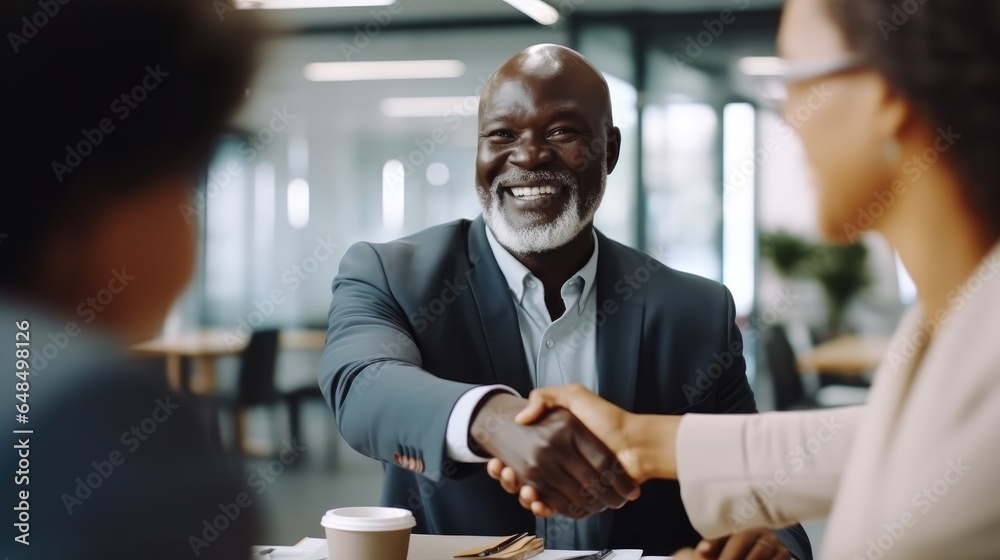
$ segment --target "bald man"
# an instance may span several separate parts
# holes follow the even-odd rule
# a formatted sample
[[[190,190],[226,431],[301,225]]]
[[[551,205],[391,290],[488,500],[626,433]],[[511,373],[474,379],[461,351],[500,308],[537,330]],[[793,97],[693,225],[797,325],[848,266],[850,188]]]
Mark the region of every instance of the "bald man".
[[[530,531],[545,537],[548,549],[643,548],[647,554],[667,554],[701,540],[685,515],[676,483],[656,480],[638,489],[609,450],[569,413],[559,409],[530,427],[512,421],[532,388],[578,382],[627,410],[645,413],[754,413],[732,297],[725,286],[672,270],[649,256],[608,239],[593,227],[593,219],[605,193],[606,177],[617,165],[622,135],[613,124],[608,86],[598,70],[577,52],[557,45],[536,45],[510,58],[489,80],[480,99],[475,188],[483,210],[481,217],[444,224],[387,244],[359,243],[346,252],[334,283],[327,346],[320,365],[319,382],[348,444],[385,465],[383,504],[413,510],[419,533],[501,535]],[[537,520],[485,473],[483,463],[498,457],[564,515]],[[799,527],[780,538],[766,531],[740,537],[767,541],[776,552],[767,558],[787,558],[786,544],[797,558],[812,558],[806,537]]]

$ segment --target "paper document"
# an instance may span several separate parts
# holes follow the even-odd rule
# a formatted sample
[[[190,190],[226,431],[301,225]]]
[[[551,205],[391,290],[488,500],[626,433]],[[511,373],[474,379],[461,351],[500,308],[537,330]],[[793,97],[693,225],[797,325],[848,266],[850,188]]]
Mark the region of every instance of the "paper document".
[[[554,550],[547,550],[532,559],[533,560],[558,560],[595,552],[598,551],[576,551]],[[611,555],[604,560],[639,560],[642,556],[642,550],[629,550],[621,549],[616,551]]]

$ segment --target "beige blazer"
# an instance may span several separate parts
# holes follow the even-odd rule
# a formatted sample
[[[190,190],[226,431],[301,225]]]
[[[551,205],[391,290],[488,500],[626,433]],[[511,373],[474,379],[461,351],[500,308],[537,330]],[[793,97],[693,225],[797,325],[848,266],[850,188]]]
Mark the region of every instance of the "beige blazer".
[[[996,246],[965,285],[951,293],[949,312],[925,318],[918,306],[905,316],[876,375],[868,403],[863,407],[750,416],[688,415],[682,420],[678,437],[678,470],[683,501],[695,528],[709,538],[752,527],[776,527],[811,518],[830,517],[820,555],[824,559],[868,559],[935,560],[1000,558],[1000,245]],[[928,346],[929,332],[934,333],[933,343]]]

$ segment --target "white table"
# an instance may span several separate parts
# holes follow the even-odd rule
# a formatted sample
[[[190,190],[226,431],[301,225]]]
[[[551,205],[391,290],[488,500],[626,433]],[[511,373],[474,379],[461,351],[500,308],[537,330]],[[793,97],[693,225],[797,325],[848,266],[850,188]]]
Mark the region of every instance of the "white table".
[[[501,537],[448,536],[412,535],[407,560],[452,560],[452,556],[455,552],[496,542]],[[325,539],[305,538],[293,547],[277,547],[270,560],[324,560],[328,556]],[[546,551],[531,560],[555,560],[572,555],[574,552],[560,551]],[[612,560],[633,560],[639,556],[637,551],[622,551],[609,559]],[[669,557],[655,556],[644,556],[639,560],[670,560]]]
[[[454,553],[472,548],[483,547],[495,543],[504,537],[450,536],[412,535],[407,560],[451,560]],[[531,560],[557,560],[575,555],[573,551],[562,551],[548,550],[536,556]],[[610,557],[610,560],[640,560],[641,551],[622,551]],[[577,555],[587,553],[580,551]]]

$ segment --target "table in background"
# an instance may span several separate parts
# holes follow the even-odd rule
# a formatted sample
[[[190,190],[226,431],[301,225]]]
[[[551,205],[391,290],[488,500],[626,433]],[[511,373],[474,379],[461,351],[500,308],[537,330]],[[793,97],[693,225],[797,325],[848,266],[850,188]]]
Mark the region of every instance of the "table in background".
[[[800,371],[810,373],[814,372],[824,374],[840,374],[858,376],[874,371],[882,361],[888,350],[890,337],[874,335],[843,335],[820,344],[797,360]]]
[[[197,364],[198,375],[192,382],[190,390],[195,393],[212,393],[215,389],[215,362],[219,357],[240,355],[249,343],[249,336],[242,336],[234,329],[202,329],[162,337],[132,346],[131,351],[139,355],[165,357],[167,377],[171,388],[179,391],[183,388],[182,377],[184,359],[191,359]],[[279,348],[286,350],[322,350],[325,345],[325,331],[320,329],[292,329],[281,331],[279,337]]]

